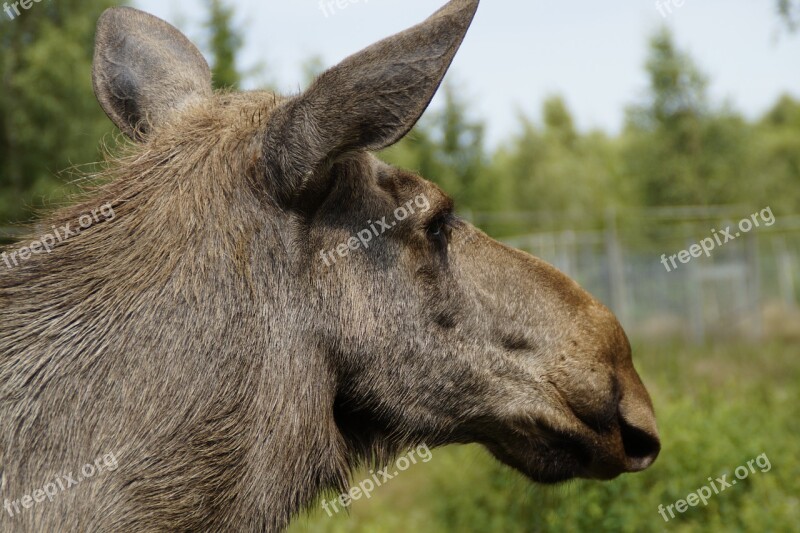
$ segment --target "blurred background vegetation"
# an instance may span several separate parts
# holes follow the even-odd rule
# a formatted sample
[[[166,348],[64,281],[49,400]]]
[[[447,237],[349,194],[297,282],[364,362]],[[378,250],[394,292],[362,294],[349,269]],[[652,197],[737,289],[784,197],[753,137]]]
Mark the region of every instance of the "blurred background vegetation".
[[[643,304],[673,311],[666,318],[677,320],[670,336],[642,335],[636,342],[636,362],[655,399],[664,441],[662,457],[649,472],[608,483],[574,482],[558,488],[535,487],[492,460],[479,448],[470,446],[435,450],[432,462],[418,465],[375,492],[372,499],[355,502],[350,517],[313,512],[295,525],[293,531],[585,531],[796,531],[800,520],[800,423],[797,416],[800,393],[800,319],[796,309],[800,285],[800,100],[786,93],[762,116],[750,121],[727,104],[711,100],[708,90],[709,79],[668,29],[661,29],[650,37],[645,71],[650,83],[647,95],[627,107],[625,126],[619,134],[578,130],[565,100],[556,93],[541,103],[541,122],[520,113],[517,129],[495,148],[487,146],[484,118],[475,115],[455,72],[443,88],[443,105],[427,114],[407,138],[381,155],[438,183],[455,198],[461,214],[492,235],[544,256],[577,278],[621,314],[626,301],[626,324],[642,325]],[[72,180],[90,171],[103,156],[103,143],[112,147],[121,139],[94,100],[90,75],[95,21],[104,8],[118,3],[110,0],[60,0],[36,5],[36,14],[9,21],[0,15],[0,244],[11,241],[19,226],[34,219],[38,210],[62,204],[73,189]],[[724,256],[723,260],[667,285],[658,259],[706,236],[718,224],[747,216],[768,206],[783,223],[779,232]],[[216,87],[237,87],[251,73],[238,70],[236,59],[244,40],[235,23],[233,3],[207,0],[201,47],[212,65]],[[766,451],[774,467],[713,498],[707,508],[693,508],[666,525],[657,513],[658,503],[669,504],[704,485],[708,476],[719,476]],[[689,318],[705,321],[710,303],[694,298],[714,272],[717,285],[711,306],[723,323],[722,335],[681,335],[691,328],[676,295],[693,302]],[[776,14],[791,32],[800,26],[800,2],[776,0]],[[668,330],[663,313],[649,317],[643,332]],[[757,319],[748,313],[731,317],[722,311],[737,304],[756,308]],[[323,69],[321,59],[310,57],[304,68],[309,81]],[[738,339],[739,320],[761,325]],[[726,293],[745,291],[740,304],[725,301]],[[578,268],[581,262],[608,265],[596,271]],[[741,263],[743,277],[724,277]],[[563,241],[574,243],[564,252]]]
[[[473,115],[456,71],[444,87],[444,106],[427,114],[411,136],[385,153],[385,158],[440,183],[456,200],[462,211],[498,212],[519,211],[557,213],[560,225],[601,225],[609,207],[633,207],[738,204],[761,208],[769,204],[776,211],[800,213],[800,101],[785,94],[761,117],[751,122],[724,104],[711,101],[707,91],[708,79],[665,28],[650,38],[646,71],[650,81],[649,95],[629,105],[624,131],[615,136],[599,131],[579,132],[564,101],[557,93],[542,103],[542,123],[520,114],[518,128],[494,149],[486,147],[484,118]],[[0,225],[28,220],[37,208],[60,200],[69,189],[70,170],[101,160],[98,138],[114,145],[113,129],[94,99],[90,77],[94,26],[99,12],[116,2],[109,0],[61,0],[38,5],[35,15],[0,21]],[[244,42],[233,21],[233,8],[219,0],[207,0],[201,46],[212,65],[217,87],[238,87],[245,74],[237,70],[236,57]],[[779,7],[790,27],[797,23],[797,4],[779,0]],[[309,79],[323,68],[319,59],[311,56],[305,68]],[[497,235],[518,233],[520,227],[494,227],[490,223],[486,229]]]

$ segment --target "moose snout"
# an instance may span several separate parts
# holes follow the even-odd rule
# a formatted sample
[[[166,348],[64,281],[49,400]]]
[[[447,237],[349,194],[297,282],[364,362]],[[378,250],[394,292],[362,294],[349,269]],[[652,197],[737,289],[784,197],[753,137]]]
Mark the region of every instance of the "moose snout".
[[[660,438],[651,401],[648,394],[637,375],[634,376],[636,382],[634,390],[623,396],[619,405],[619,419],[620,435],[625,456],[626,470],[630,472],[636,472],[648,468],[657,458],[661,448]]]
[[[646,469],[654,463],[660,452],[661,446],[659,435],[655,426],[644,428],[629,422],[622,416],[620,416],[620,434],[625,455],[625,461],[626,471],[631,472],[638,472]]]
[[[610,480],[624,473],[640,472],[651,466],[659,455],[661,444],[656,426],[644,420],[638,415],[645,414],[644,418],[651,420],[653,416],[648,416],[643,412],[630,417],[630,412],[625,415],[621,404],[612,427],[597,433],[590,431],[577,440],[584,443],[585,456],[588,460],[583,463],[584,471],[583,477],[601,480]]]
[[[586,478],[610,479],[627,472],[639,472],[652,465],[660,453],[661,443],[654,409],[650,396],[633,364],[630,345],[619,323],[606,311],[602,316],[609,341],[604,349],[587,353],[580,350],[569,365],[564,366],[553,383],[572,416],[572,426],[582,454]]]
[[[638,472],[646,469],[654,463],[660,452],[661,444],[654,412],[650,398],[635,371],[631,369],[632,375],[625,381],[629,382],[621,386],[622,393],[617,407],[616,426],[606,438],[605,443],[595,453],[588,470],[591,477],[602,479],[609,479],[626,472]]]
[[[580,392],[581,403],[574,395],[567,395],[574,413],[592,430],[599,445],[594,451],[589,469],[590,476],[606,479],[628,472],[638,472],[646,469],[654,463],[662,448],[652,400],[633,364],[631,347],[622,327],[614,315],[607,308],[596,306],[590,316],[596,320],[597,331],[605,331],[606,348],[596,352],[588,365],[589,373],[583,368],[581,385],[572,388]],[[599,397],[606,401],[591,401],[592,397]],[[596,339],[594,345],[602,345],[602,340]]]

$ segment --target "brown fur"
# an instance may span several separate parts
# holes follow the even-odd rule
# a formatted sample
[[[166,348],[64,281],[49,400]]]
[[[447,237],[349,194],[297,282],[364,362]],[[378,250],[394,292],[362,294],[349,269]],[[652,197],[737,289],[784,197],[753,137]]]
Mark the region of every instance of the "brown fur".
[[[367,152],[395,143],[415,124],[441,81],[478,5],[476,0],[454,0],[425,23],[355,55],[322,76],[308,92],[288,99],[263,92],[214,94],[205,90],[207,65],[186,48],[188,41],[164,22],[126,7],[108,11],[99,25],[95,80],[99,100],[116,124],[137,142],[108,164],[104,184],[72,208],[55,213],[42,227],[61,226],[109,202],[117,215],[10,270],[0,263],[0,498],[14,500],[104,454],[115,453],[120,468],[86,481],[13,517],[0,509],[2,531],[277,531],[326,489],[345,490],[349,473],[360,464],[384,461],[414,444],[482,443],[503,461],[540,482],[554,482],[577,476],[607,478],[648,467],[659,451],[651,402],[632,365],[628,340],[613,315],[571,280],[540,260],[503,246],[451,215],[452,203],[439,188],[415,175],[389,168]],[[327,268],[318,256],[423,193],[431,210],[417,213],[362,249]],[[131,48],[119,47],[119,33],[151,52],[149,61],[127,62]]]

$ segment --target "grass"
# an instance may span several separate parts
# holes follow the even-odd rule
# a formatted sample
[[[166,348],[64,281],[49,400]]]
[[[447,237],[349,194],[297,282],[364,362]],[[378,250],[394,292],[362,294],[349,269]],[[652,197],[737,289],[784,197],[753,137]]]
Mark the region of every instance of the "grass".
[[[374,491],[372,498],[355,501],[349,511],[330,518],[319,506],[293,523],[290,533],[311,532],[328,533],[417,531],[422,533],[459,532],[619,531],[624,532],[672,531],[781,532],[797,531],[800,514],[800,343],[774,341],[762,344],[713,345],[699,348],[676,345],[641,345],[635,348],[635,362],[654,399],[664,448],[655,466],[641,474],[623,476],[609,483],[575,481],[555,487],[536,486],[495,461],[477,445],[434,449],[431,461],[414,465]],[[690,507],[667,523],[658,513],[658,504],[669,505],[708,484],[708,477],[734,476],[734,470],[765,452],[772,467],[765,473],[760,469],[709,500],[707,506]],[[355,483],[369,476],[365,473],[355,476]]]

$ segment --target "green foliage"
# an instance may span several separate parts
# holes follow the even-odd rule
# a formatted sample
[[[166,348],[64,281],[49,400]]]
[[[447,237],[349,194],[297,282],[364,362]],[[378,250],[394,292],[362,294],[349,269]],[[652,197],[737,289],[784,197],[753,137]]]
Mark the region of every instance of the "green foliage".
[[[238,88],[242,80],[241,74],[237,68],[236,58],[243,44],[243,40],[238,30],[233,27],[234,8],[226,6],[223,0],[206,0],[206,6],[208,13],[208,18],[205,23],[205,29],[209,32],[208,49],[212,59],[212,77],[215,88]]]
[[[778,10],[781,16],[790,30],[795,31],[800,27],[800,3],[795,0],[777,0]]]
[[[755,124],[750,124],[729,108],[711,106],[706,93],[707,80],[688,55],[678,50],[670,33],[663,29],[652,39],[647,68],[651,85],[649,95],[644,103],[629,108],[626,131],[622,138],[625,181],[638,184],[638,205],[653,206],[734,204],[750,205],[755,208],[769,205],[783,212],[796,212],[800,207],[798,148],[800,141],[800,123],[797,118],[797,102],[785,95],[764,118]]]
[[[417,464],[374,491],[371,499],[354,501],[349,517],[344,512],[330,519],[319,506],[291,528],[289,532],[365,532],[424,531],[429,533],[502,531],[511,533],[559,531],[660,532],[753,531],[790,532],[800,523],[800,441],[793,437],[800,432],[800,422],[795,415],[800,396],[800,361],[796,356],[800,345],[775,342],[767,345],[696,347],[660,344],[635,347],[636,361],[656,407],[664,447],[654,467],[642,473],[623,476],[611,482],[577,481],[555,487],[536,486],[496,461],[476,445],[433,450],[431,462]],[[765,452],[772,466],[768,472],[756,472],[697,507],[692,507],[666,524],[658,512],[658,505],[667,506],[708,484],[708,477],[733,476],[733,470]],[[356,481],[369,476],[357,474]]]
[[[544,124],[540,127],[524,115],[520,119],[522,133],[514,136],[508,145],[500,148],[496,154],[491,172],[495,183],[506,181],[506,205],[517,211],[537,211],[570,225],[599,223],[608,208],[618,205],[625,194],[624,189],[616,185],[618,160],[614,141],[598,131],[583,135],[576,132],[571,115],[562,98],[554,95],[545,101],[542,108]]]
[[[663,27],[651,38],[649,57],[646,64],[646,70],[650,79],[650,93],[644,106],[632,108],[630,114],[632,126],[642,130],[650,130],[661,126],[669,128],[677,128],[687,119],[703,117],[708,111],[708,107],[706,91],[708,83],[707,79],[694,64],[689,55],[678,50],[670,31]]]
[[[743,192],[738,186],[752,177],[750,146],[752,131],[744,120],[731,111],[724,109],[716,110],[710,106],[706,92],[707,81],[688,55],[677,50],[671,33],[662,29],[652,39],[646,68],[650,78],[650,92],[644,104],[629,107],[624,156],[628,178],[639,182],[641,203],[648,206],[669,205],[706,205],[734,203],[740,200]]]
[[[709,102],[706,77],[687,54],[679,50],[667,29],[653,35],[646,67],[651,87],[646,97],[628,108],[625,132],[618,136],[578,131],[566,102],[555,94],[542,103],[541,125],[521,114],[518,129],[494,150],[486,149],[484,120],[474,115],[461,87],[450,83],[443,88],[443,107],[430,111],[408,137],[382,154],[390,162],[434,181],[455,198],[458,209],[469,218],[471,211],[503,213],[503,217],[482,220],[483,228],[498,236],[530,231],[531,219],[515,218],[513,212],[538,212],[536,222],[543,230],[600,226],[609,209],[675,205],[752,204],[755,209],[768,205],[783,212],[800,211],[800,122],[797,101],[786,95],[760,120],[750,124],[732,109]],[[94,24],[101,10],[114,2],[108,0],[79,3],[71,1],[40,5],[12,21],[2,20],[0,64],[0,221],[28,218],[32,209],[60,198],[69,188],[53,176],[63,169],[100,160],[97,140],[113,129],[93,99],[90,78]],[[206,43],[217,87],[238,87],[243,77],[235,62],[243,42],[234,22],[234,10],[222,0],[207,0]],[[323,70],[321,60],[314,56],[303,67],[308,82]]]
[[[752,193],[764,205],[771,205],[775,211],[788,213],[797,212],[800,207],[800,134],[800,102],[785,94],[755,127],[752,137],[753,146],[751,150],[754,155]]]
[[[91,81],[91,66],[95,23],[102,11],[116,2],[108,0],[60,0],[53,2],[35,4],[12,21],[0,15],[0,220],[21,220],[29,217],[32,209],[59,198],[69,189],[56,173],[71,166],[89,163],[101,159],[97,142],[114,129],[94,99]]]
[[[609,209],[659,206],[741,204],[759,208],[769,205],[783,212],[800,211],[800,170],[798,166],[800,135],[796,101],[785,95],[763,119],[751,124],[729,106],[712,104],[707,93],[708,80],[688,54],[679,50],[670,31],[661,29],[651,38],[646,69],[650,82],[649,92],[639,103],[629,106],[625,131],[615,139],[600,132],[578,133],[566,103],[556,95],[542,103],[542,125],[520,115],[519,130],[492,152],[487,153],[483,145],[483,122],[470,116],[467,103],[457,97],[452,85],[446,88],[444,111],[429,114],[410,137],[384,154],[390,162],[415,171],[439,184],[456,199],[461,212],[480,211],[505,212],[504,222],[483,221],[484,229],[497,236],[529,231],[531,219],[515,219],[510,212],[537,212],[536,227],[554,229],[600,226]]]
[[[309,86],[315,79],[325,71],[325,65],[322,56],[316,55],[307,59],[302,66],[303,79],[305,86]]]

